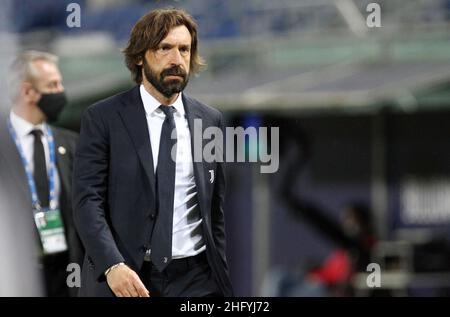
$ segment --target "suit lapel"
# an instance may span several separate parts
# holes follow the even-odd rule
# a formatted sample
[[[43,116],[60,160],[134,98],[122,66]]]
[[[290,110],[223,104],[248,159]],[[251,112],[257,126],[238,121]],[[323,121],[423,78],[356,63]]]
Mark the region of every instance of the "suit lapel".
[[[183,94],[182,96],[188,122],[188,124],[191,136],[191,150],[193,161],[194,176],[198,193],[198,197],[200,205],[200,209],[203,215],[203,216],[207,216],[207,201],[204,165],[203,162],[203,156],[201,156],[201,159],[196,161],[195,152],[195,146],[198,146],[199,140],[195,140],[196,136],[200,136],[202,146],[200,150],[200,154],[203,155],[202,151],[205,145],[205,141],[203,137],[204,123],[204,115],[201,109],[197,104],[196,101]],[[202,123],[201,129],[198,123],[195,127],[194,120],[196,119],[200,119]]]
[[[149,180],[153,196],[155,198],[155,179],[151,143],[149,139],[149,133],[145,111],[139,91],[139,86],[134,87],[129,93],[123,96],[122,100],[123,106],[119,111],[119,113],[134,145],[141,163]]]
[[[128,94],[123,96],[122,100],[123,106],[119,111],[119,113],[136,149],[141,163],[150,182],[153,197],[155,197],[155,180],[152,151],[145,111],[139,91],[139,86],[135,86]],[[204,125],[204,115],[201,109],[195,101],[184,94],[182,96],[191,137],[191,150],[193,158],[193,163],[194,175],[198,192],[201,212],[205,214],[207,203],[207,189],[206,187],[204,165],[202,160],[196,162],[194,155],[195,136],[203,136]],[[203,124],[200,130],[197,126],[198,131],[194,131],[195,127],[194,122],[195,119],[201,119]],[[204,147],[206,140],[201,138],[202,150]]]
[[[58,171],[59,177],[61,181],[61,197],[66,194],[70,196],[70,193],[67,193],[67,189],[71,188],[69,176],[71,175],[70,164],[68,154],[68,147],[65,143],[63,139],[58,132],[54,128],[52,130],[54,136],[55,144],[55,151],[56,167]],[[63,153],[60,152],[60,148],[64,148],[66,151]]]

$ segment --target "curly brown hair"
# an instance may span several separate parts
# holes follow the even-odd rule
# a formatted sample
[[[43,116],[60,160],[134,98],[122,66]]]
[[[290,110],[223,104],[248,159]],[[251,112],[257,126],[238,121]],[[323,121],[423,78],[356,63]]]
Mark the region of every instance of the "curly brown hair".
[[[192,39],[191,46],[191,51],[190,68],[192,73],[198,73],[205,64],[203,59],[198,52],[197,25],[192,16],[182,9],[168,8],[156,9],[149,12],[139,19],[132,29],[127,46],[123,51],[127,68],[131,71],[132,78],[139,85],[142,81],[142,65],[138,65],[143,59],[147,50],[154,50],[167,35],[172,28],[183,25],[187,28],[190,33]]]

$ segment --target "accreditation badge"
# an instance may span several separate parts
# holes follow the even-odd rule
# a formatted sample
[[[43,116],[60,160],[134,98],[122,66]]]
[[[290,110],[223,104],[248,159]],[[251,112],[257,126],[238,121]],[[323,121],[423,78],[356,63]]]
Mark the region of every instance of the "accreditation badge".
[[[43,211],[39,211],[35,213],[35,221],[40,237],[42,244],[44,255],[52,254],[65,251],[68,249],[61,214],[59,209],[55,209],[53,210]]]

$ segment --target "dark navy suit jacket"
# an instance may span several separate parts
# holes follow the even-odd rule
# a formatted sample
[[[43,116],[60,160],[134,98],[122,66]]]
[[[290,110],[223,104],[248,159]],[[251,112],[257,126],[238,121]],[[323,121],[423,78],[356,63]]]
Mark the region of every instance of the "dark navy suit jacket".
[[[105,281],[104,272],[111,266],[119,262],[124,262],[137,272],[142,268],[146,248],[149,244],[156,212],[155,179],[152,154],[146,117],[138,85],[130,90],[103,100],[89,107],[83,115],[79,140],[75,159],[73,193],[75,224],[86,250],[82,273],[80,296],[114,296]],[[226,297],[232,295],[225,252],[225,235],[223,207],[225,188],[224,162],[207,162],[203,160],[193,163],[199,203],[202,219],[207,258],[218,285]],[[192,146],[194,146],[194,119],[202,119],[202,130],[212,126],[222,128],[222,116],[220,112],[183,94],[183,100],[191,134]],[[210,170],[214,171],[215,178],[211,184]],[[203,145],[211,140],[203,140]]]

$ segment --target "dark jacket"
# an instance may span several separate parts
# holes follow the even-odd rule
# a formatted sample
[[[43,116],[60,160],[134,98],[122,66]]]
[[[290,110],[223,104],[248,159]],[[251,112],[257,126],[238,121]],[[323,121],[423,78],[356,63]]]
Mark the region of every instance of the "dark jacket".
[[[83,115],[74,171],[74,217],[77,228],[86,250],[86,256],[83,267],[80,296],[113,296],[105,280],[104,273],[111,266],[119,262],[124,262],[138,273],[142,266],[146,249],[150,241],[156,209],[155,190],[155,179],[151,147],[146,117],[138,86],[130,90],[101,101],[89,107]],[[225,236],[223,206],[225,187],[224,162],[193,162],[201,215],[203,219],[203,230],[208,261],[217,282],[226,297],[232,295],[225,252]],[[191,133],[192,145],[194,145],[194,119],[201,118],[203,129],[211,126],[222,127],[222,117],[220,112],[182,94]],[[210,170],[214,170],[216,176],[214,182],[210,182]]]
[[[60,209],[65,229],[66,239],[69,250],[69,261],[81,265],[84,255],[84,251],[80,240],[76,231],[73,219],[71,194],[72,190],[72,180],[73,164],[77,140],[77,134],[61,128],[51,127],[54,136],[56,164],[60,179],[61,189],[59,200],[60,204]],[[8,191],[13,192],[22,200],[16,204],[22,206],[19,214],[14,216],[24,220],[20,223],[27,223],[28,230],[35,231],[36,246],[39,240],[33,218],[31,196],[24,167],[18,151],[14,142],[7,128],[7,120],[4,115],[0,117],[0,149],[3,159],[0,168],[0,174],[8,178]],[[66,280],[53,281],[62,285],[66,285]],[[71,289],[71,294],[76,295],[75,289]],[[66,151],[58,151],[59,147],[63,147]],[[64,266],[63,271],[67,270]]]

